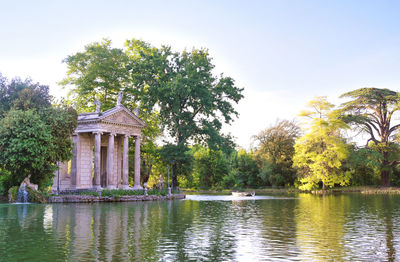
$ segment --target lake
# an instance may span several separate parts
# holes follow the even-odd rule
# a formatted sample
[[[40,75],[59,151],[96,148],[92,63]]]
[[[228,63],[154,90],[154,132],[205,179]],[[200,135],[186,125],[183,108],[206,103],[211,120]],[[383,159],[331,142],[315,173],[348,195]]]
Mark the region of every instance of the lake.
[[[396,261],[400,261],[400,196],[392,195],[365,195],[353,193],[347,194],[319,196],[307,194],[261,196],[237,198],[230,196],[187,195],[187,199],[170,201],[79,204],[0,204],[0,261],[254,261]]]

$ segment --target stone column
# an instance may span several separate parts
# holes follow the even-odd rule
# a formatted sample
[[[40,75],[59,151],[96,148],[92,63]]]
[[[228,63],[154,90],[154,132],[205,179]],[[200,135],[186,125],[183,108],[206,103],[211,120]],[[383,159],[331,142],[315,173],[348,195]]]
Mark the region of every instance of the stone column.
[[[71,174],[70,189],[76,189],[79,184],[79,179],[80,151],[80,137],[78,133],[74,134],[73,135],[73,157],[71,161]]]
[[[59,185],[61,190],[61,175],[60,177],[61,170],[60,163],[58,160],[57,163],[58,169],[52,174],[54,174],[53,183],[51,190],[51,193],[54,193],[58,192],[58,187]]]
[[[94,179],[93,188],[96,189],[101,189],[101,176],[100,172],[101,166],[101,132],[95,132],[94,135],[95,135],[94,140]]]
[[[141,185],[140,184],[140,149],[141,137],[140,135],[136,137],[135,146],[135,178],[134,185],[133,189],[137,190],[138,189],[142,189]]]
[[[122,136],[118,136],[116,137],[117,141],[117,150],[116,159],[117,167],[116,184],[117,188],[119,188],[121,187],[122,173],[122,147],[123,147],[121,143],[122,143]]]
[[[122,181],[122,186],[120,186],[124,189],[129,189],[129,144],[128,146],[129,140],[129,136],[127,135],[124,136],[123,145],[123,155],[122,174],[123,172]]]
[[[107,188],[110,189],[114,189],[116,188],[114,180],[114,138],[115,134],[114,133],[110,133],[109,138],[107,152]]]

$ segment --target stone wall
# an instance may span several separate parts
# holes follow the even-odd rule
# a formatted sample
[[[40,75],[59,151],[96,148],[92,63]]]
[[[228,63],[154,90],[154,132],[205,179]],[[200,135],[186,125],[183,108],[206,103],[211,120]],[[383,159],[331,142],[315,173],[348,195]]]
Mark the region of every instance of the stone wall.
[[[116,197],[95,196],[85,195],[69,195],[53,196],[49,197],[48,202],[51,203],[81,203],[104,202],[118,202],[141,201],[149,201],[166,200],[179,199],[183,199],[187,196],[184,194],[174,194],[170,196],[166,196],[148,195],[149,196],[141,195],[131,195]]]
[[[93,178],[92,180],[93,174],[93,152],[94,140],[94,136],[88,133],[86,134],[80,134],[80,159],[78,159],[80,167],[80,174],[77,174],[77,188],[91,188],[92,186]]]

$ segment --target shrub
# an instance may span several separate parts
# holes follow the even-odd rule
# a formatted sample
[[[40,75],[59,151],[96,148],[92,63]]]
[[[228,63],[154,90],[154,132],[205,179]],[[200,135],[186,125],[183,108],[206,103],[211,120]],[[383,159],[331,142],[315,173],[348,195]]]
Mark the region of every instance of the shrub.
[[[11,175],[11,173],[6,170],[2,169],[0,169],[0,195],[6,196],[7,195],[10,188],[14,186],[16,186],[21,183],[20,182],[16,177]]]
[[[43,203],[47,203],[47,197],[39,191],[34,190],[29,187],[26,187],[26,191],[28,192],[28,201],[30,202]]]
[[[114,197],[118,197],[126,195],[144,195],[144,191],[142,190],[128,190],[118,189],[115,189],[111,190],[104,190],[101,192],[101,196]]]
[[[18,186],[13,186],[15,187],[11,187],[8,191],[9,195],[9,198],[10,202],[15,202],[17,201],[17,197],[19,188]]]

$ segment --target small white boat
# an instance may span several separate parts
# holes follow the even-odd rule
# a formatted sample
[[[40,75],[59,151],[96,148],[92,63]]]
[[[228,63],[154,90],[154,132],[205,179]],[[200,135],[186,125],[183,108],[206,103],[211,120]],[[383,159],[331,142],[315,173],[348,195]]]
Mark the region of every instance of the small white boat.
[[[232,192],[232,196],[237,197],[253,196],[255,196],[255,191],[250,191],[248,192]]]

